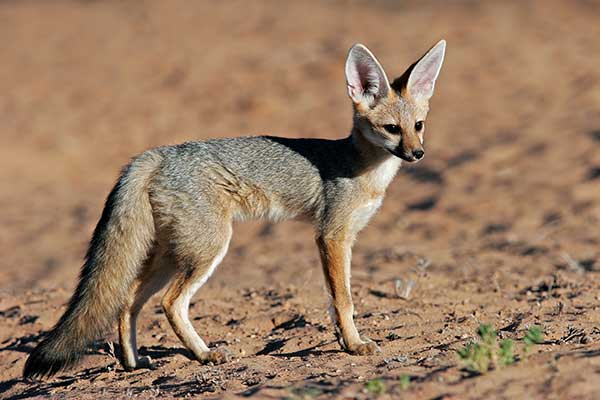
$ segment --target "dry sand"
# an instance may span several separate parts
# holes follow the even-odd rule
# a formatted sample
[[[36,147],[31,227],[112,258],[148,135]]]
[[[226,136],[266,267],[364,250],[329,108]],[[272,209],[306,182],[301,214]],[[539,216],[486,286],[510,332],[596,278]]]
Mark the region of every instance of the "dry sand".
[[[138,397],[365,398],[378,396],[366,390],[365,382],[380,378],[385,392],[380,398],[451,399],[481,398],[600,399],[600,3],[592,1],[443,2],[437,1],[312,2],[60,1],[1,1],[0,6],[0,311],[0,398],[38,397],[90,399]],[[379,343],[383,354],[358,358],[339,351],[327,316],[323,280],[310,226],[290,222],[273,225],[258,222],[237,225],[229,252],[219,269],[195,297],[191,311],[197,331],[212,345],[225,344],[237,355],[232,363],[209,367],[190,360],[168,325],[155,296],[139,319],[140,352],[156,359],[159,368],[126,373],[111,355],[105,340],[99,341],[79,367],[43,383],[24,382],[19,378],[27,354],[59,317],[74,287],[85,248],[119,169],[131,156],[153,146],[212,137],[268,133],[277,135],[339,138],[347,135],[352,120],[342,72],[347,49],[354,41],[364,42],[376,53],[390,75],[395,77],[441,37],[448,41],[447,56],[431,106],[424,162],[401,169],[374,221],[361,233],[353,254],[353,285],[359,330]],[[466,374],[456,354],[485,322],[493,324],[504,338],[521,339],[529,326],[543,325],[546,341],[514,365],[479,376]],[[422,257],[431,261],[407,301],[394,297],[394,280],[407,278]],[[410,386],[402,390],[402,375],[410,376]]]

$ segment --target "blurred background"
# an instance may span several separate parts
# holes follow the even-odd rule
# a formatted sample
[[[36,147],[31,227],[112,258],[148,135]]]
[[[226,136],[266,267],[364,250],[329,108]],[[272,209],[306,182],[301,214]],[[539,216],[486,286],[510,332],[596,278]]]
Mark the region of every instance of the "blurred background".
[[[343,72],[346,51],[356,41],[371,47],[392,79],[441,38],[448,40],[448,53],[432,104],[427,135],[428,158],[415,169],[416,175],[435,168],[440,191],[438,208],[454,209],[454,216],[467,213],[473,229],[461,224],[456,229],[465,235],[490,221],[510,221],[522,228],[541,223],[546,213],[560,214],[580,235],[597,228],[600,113],[600,43],[599,4],[592,1],[451,1],[376,1],[286,2],[272,1],[248,2],[122,1],[5,1],[0,4],[0,178],[2,271],[29,285],[37,274],[52,274],[55,269],[79,260],[109,189],[128,158],[152,146],[213,137],[261,134],[339,138],[347,135],[352,121]],[[402,171],[383,210],[393,218],[400,218],[409,199],[428,189]]]
[[[351,105],[347,97],[343,67],[348,47],[360,41],[373,50],[392,80],[441,38],[448,40],[447,56],[432,101],[427,125],[425,161],[403,168],[391,186],[381,211],[356,242],[354,276],[359,291],[383,285],[414,264],[414,256],[432,260],[427,284],[422,284],[419,297],[437,299],[440,293],[473,293],[498,292],[489,300],[497,304],[544,278],[563,272],[578,284],[597,285],[600,245],[600,2],[590,0],[570,1],[292,1],[41,1],[0,1],[0,310],[39,292],[57,291],[48,303],[59,310],[74,286],[85,249],[111,186],[130,157],[150,147],[216,137],[267,134],[291,137],[344,138],[351,128]],[[294,284],[308,306],[326,307],[311,228],[290,221],[274,226],[262,223],[243,224],[236,229],[230,252],[205,292]],[[48,329],[57,314],[53,314],[35,329]],[[587,323],[596,324],[599,318],[595,308]],[[24,327],[5,333],[10,337],[33,327]]]

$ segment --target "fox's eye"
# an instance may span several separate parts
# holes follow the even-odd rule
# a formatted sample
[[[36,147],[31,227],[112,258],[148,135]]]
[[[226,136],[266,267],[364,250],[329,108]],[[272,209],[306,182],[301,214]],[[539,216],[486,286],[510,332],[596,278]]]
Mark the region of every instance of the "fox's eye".
[[[400,132],[400,128],[398,125],[392,124],[387,124],[382,127],[388,132],[394,134],[396,134]]]
[[[423,129],[424,125],[424,122],[422,121],[417,121],[415,124],[415,129],[418,133],[419,132]]]

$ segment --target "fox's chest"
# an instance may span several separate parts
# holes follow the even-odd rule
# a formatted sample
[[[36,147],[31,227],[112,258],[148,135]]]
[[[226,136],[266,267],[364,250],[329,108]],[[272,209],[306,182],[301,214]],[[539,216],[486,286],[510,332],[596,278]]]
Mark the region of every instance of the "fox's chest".
[[[398,170],[401,165],[401,159],[394,157],[390,157],[385,161],[371,171],[365,176],[366,180],[366,186],[368,186],[370,192],[383,194],[397,173]]]
[[[355,209],[352,214],[351,223],[352,229],[354,233],[356,233],[363,229],[368,223],[381,206],[383,199],[383,195],[369,200],[364,203]]]
[[[401,164],[400,160],[394,157],[391,157],[368,173],[364,175],[361,184],[361,189],[364,194],[364,200],[352,213],[352,231],[357,232],[364,228],[381,206],[386,189],[396,174]]]

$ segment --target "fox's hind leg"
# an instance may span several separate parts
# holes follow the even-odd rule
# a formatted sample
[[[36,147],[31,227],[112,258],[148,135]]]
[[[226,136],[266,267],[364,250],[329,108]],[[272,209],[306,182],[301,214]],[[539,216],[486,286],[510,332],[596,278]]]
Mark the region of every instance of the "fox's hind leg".
[[[139,357],[137,348],[136,333],[136,321],[139,314],[144,305],[152,296],[163,288],[173,276],[175,271],[175,265],[170,257],[164,247],[158,247],[145,265],[139,277],[135,280],[129,297],[121,312],[119,319],[119,335],[121,347],[121,361],[124,368],[129,371],[139,368],[153,368],[152,360],[148,357]]]
[[[210,350],[206,344],[195,330],[189,319],[188,312],[191,298],[210,276],[226,254],[231,236],[232,230],[230,221],[225,221],[223,217],[211,219],[209,223],[194,232],[194,238],[182,237],[186,234],[174,238],[174,251],[176,255],[177,271],[173,281],[165,293],[162,302],[165,313],[175,333],[182,342],[194,355],[199,361],[204,362],[222,363],[228,361],[229,353],[225,348]]]

